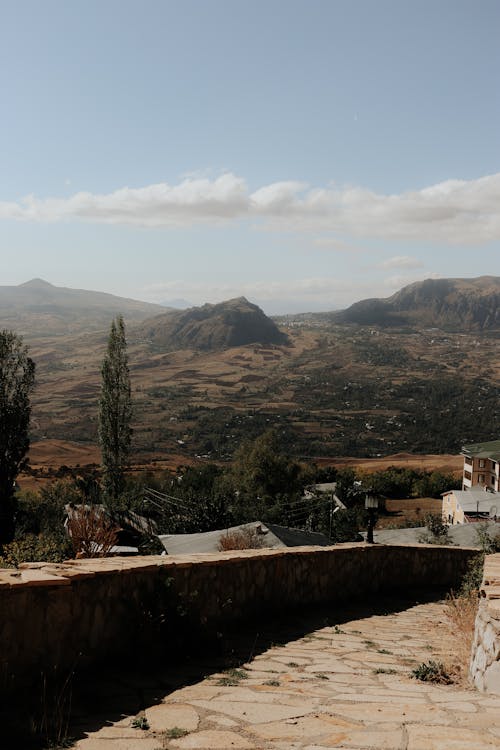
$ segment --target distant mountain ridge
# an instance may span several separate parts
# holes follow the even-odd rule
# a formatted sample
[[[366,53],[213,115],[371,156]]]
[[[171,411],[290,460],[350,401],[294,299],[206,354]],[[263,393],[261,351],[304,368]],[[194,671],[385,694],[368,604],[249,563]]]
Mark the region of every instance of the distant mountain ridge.
[[[17,286],[0,286],[0,327],[13,329],[22,334],[31,336],[42,335],[61,335],[74,332],[93,331],[108,327],[113,317],[122,314],[127,322],[139,322],[167,308],[161,306],[120,297],[106,293],[55,286],[39,278],[36,278]]]
[[[157,347],[167,350],[191,348],[199,350],[215,350],[255,343],[280,345],[288,343],[288,338],[258,306],[249,302],[244,296],[216,304],[206,304],[200,307],[193,307],[183,311],[172,311],[146,321],[135,331],[149,340]]]
[[[329,319],[339,323],[355,323],[365,325],[377,325],[385,327],[416,326],[434,327],[454,331],[484,331],[500,329],[500,277],[492,276],[483,276],[469,279],[429,279],[408,285],[387,299],[366,299],[355,303],[345,310],[329,314]]]

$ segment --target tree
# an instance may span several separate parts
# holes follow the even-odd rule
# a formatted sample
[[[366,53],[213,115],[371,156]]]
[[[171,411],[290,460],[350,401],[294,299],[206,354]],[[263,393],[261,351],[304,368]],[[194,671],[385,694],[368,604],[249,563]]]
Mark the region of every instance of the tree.
[[[132,415],[131,392],[124,324],[123,317],[119,316],[111,325],[106,356],[103,361],[101,370],[102,380],[99,407],[99,437],[104,475],[104,487],[109,499],[116,500],[124,490],[125,482],[124,472],[128,462],[132,432],[130,424]]]
[[[15,502],[15,481],[18,474],[27,464],[26,456],[29,448],[29,426],[31,409],[30,396],[34,384],[35,364],[28,354],[28,349],[23,343],[22,338],[11,331],[3,330],[0,333],[0,543],[8,542],[13,538],[14,532]]]

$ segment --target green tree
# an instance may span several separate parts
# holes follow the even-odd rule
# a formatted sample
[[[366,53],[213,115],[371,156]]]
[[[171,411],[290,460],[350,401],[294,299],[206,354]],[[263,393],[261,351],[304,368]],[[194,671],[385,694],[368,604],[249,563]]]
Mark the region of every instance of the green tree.
[[[259,520],[286,523],[290,502],[297,501],[301,497],[303,483],[300,465],[281,452],[277,433],[271,429],[259,435],[253,442],[244,444],[237,450],[229,480],[232,485],[235,498],[235,514],[240,522]]]
[[[132,409],[130,380],[124,322],[121,315],[111,325],[106,356],[103,361],[101,370],[102,380],[99,407],[99,437],[104,475],[104,489],[109,499],[117,500],[125,488],[125,470],[128,464],[131,442],[131,427]]]
[[[22,343],[22,338],[11,331],[4,330],[0,331],[0,543],[8,542],[13,538],[14,532],[15,504],[15,481],[18,474],[25,466],[27,462],[26,456],[29,448],[29,426],[31,409],[30,396],[34,384],[35,364],[28,354],[28,348]]]

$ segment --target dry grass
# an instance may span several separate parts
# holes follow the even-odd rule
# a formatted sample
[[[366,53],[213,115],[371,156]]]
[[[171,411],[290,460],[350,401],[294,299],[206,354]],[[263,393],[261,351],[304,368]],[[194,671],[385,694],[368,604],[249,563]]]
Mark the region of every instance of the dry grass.
[[[75,556],[82,558],[104,557],[108,555],[117,541],[117,536],[120,529],[109,520],[101,508],[91,506],[79,506],[73,509],[68,518],[68,530],[71,540]]]
[[[475,623],[478,606],[478,598],[477,591],[472,591],[465,595],[455,596],[452,592],[447,599],[447,614],[449,622],[450,634],[454,654],[453,662],[450,666],[450,671],[454,676],[454,681],[466,684],[468,680],[468,675],[472,643],[474,636]]]
[[[252,549],[262,548],[263,544],[262,536],[258,532],[256,528],[247,528],[236,531],[228,532],[222,536],[219,542],[219,550],[222,551]]]

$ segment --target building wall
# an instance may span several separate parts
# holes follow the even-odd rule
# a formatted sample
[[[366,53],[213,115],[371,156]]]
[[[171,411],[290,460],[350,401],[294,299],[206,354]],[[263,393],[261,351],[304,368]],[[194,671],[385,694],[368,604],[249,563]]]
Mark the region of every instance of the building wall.
[[[453,491],[451,491],[443,495],[442,515],[444,523],[455,524],[461,524],[465,523],[465,515],[463,509],[461,508]]]
[[[500,584],[500,554],[486,556],[483,581],[481,588],[481,597],[476,622],[474,639],[471,658],[470,675],[478,689],[500,695],[500,601],[497,597]]]

